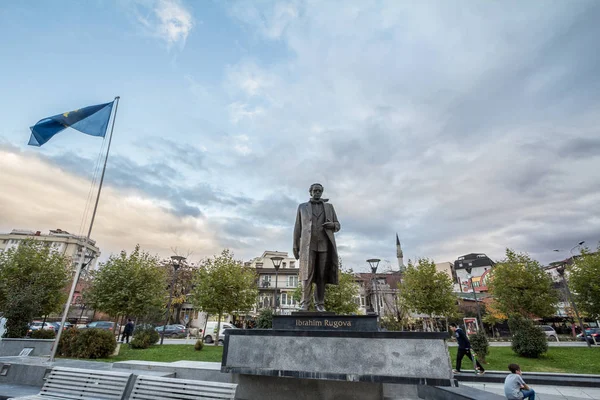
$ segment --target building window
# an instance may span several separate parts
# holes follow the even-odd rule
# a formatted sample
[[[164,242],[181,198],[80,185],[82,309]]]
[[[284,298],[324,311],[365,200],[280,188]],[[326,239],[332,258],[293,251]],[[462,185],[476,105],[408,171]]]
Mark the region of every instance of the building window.
[[[287,281],[287,286],[290,287],[297,287],[298,285],[298,276],[288,276]]]
[[[295,265],[295,261],[290,261],[290,268],[294,268],[296,267]]]
[[[286,262],[283,262],[282,264],[282,268],[286,268],[286,264],[287,266]]]
[[[263,267],[263,263],[256,263],[256,268],[262,268]]]
[[[270,287],[272,278],[270,275],[261,275],[260,282],[260,287],[267,288],[265,287]]]

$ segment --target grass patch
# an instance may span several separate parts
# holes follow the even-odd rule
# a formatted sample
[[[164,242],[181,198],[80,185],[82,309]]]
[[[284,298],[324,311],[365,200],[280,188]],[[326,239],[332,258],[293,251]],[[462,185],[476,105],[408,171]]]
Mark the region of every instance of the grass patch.
[[[223,346],[206,346],[200,351],[195,351],[193,344],[187,345],[168,344],[162,345],[154,345],[147,349],[132,349],[125,344],[121,344],[119,355],[103,359],[98,359],[98,361],[113,362],[133,360],[165,362],[171,362],[184,360],[189,361],[221,362],[223,350]]]
[[[489,354],[486,358],[487,364],[483,364],[484,368],[488,370],[508,371],[507,364],[514,363],[519,364],[524,372],[578,373],[583,374],[600,374],[600,345],[589,349],[586,347],[550,347],[546,353],[537,359],[526,358],[517,356],[510,347],[489,347]],[[467,371],[472,369],[472,363],[466,356],[462,362],[462,370]],[[453,367],[455,366],[458,347],[449,347]]]

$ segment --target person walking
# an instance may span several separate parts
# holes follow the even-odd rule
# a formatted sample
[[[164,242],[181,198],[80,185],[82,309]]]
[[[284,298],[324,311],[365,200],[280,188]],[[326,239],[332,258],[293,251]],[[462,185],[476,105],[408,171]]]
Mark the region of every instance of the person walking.
[[[128,321],[124,328],[121,339],[121,342],[125,341],[128,345],[130,336],[133,334],[134,328],[134,324],[131,319],[128,319]]]
[[[453,332],[457,340],[458,344],[458,349],[456,363],[456,369],[452,370],[454,374],[461,374],[461,366],[462,360],[465,355],[473,362],[473,356],[471,353],[471,345],[465,332],[455,323],[451,323],[450,328]],[[483,375],[486,371],[477,359],[476,363],[477,367],[477,375]]]
[[[508,400],[523,400],[521,399],[535,400],[535,391],[526,384],[522,378],[522,373],[519,365],[514,363],[507,366],[511,373],[505,379],[504,387],[505,395]]]

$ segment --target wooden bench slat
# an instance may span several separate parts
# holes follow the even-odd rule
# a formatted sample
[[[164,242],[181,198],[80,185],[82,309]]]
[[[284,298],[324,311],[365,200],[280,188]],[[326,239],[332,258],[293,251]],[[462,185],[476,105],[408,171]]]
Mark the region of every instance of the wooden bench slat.
[[[195,390],[204,390],[212,392],[223,393],[231,393],[236,391],[236,387],[231,387],[213,386],[209,384],[199,384],[187,382],[173,383],[168,383],[162,384],[159,382],[144,382],[138,385],[136,383],[135,387],[145,387],[160,391],[165,390],[180,390],[184,391]]]
[[[132,391],[136,396],[145,395],[151,395],[156,396],[159,394],[164,397],[170,397],[178,399],[190,399],[192,400],[198,398],[198,396],[204,396],[216,399],[231,399],[234,393],[217,393],[202,391],[190,391],[186,392],[178,391],[158,391],[147,388],[145,389]]]
[[[89,370],[65,367],[54,367],[49,373],[39,394],[34,396],[15,398],[21,400],[40,400],[63,399],[83,400],[87,399],[102,400],[121,400],[132,376],[131,373],[107,371],[101,370]]]
[[[217,400],[230,399],[234,399],[237,385],[228,383],[191,380],[140,375],[136,379],[134,386],[130,395],[129,400],[207,400],[212,399]]]
[[[171,382],[176,384],[187,383],[192,385],[201,384],[205,384],[213,386],[218,386],[228,388],[236,388],[238,384],[229,383],[208,381],[198,380],[191,380],[175,378],[164,377],[160,377],[147,375],[139,375],[136,380],[136,382],[141,381],[153,381],[163,383],[167,383]]]
[[[60,381],[55,380],[51,381],[47,381],[45,386],[50,387],[59,387],[73,388],[73,385],[77,385],[77,387],[86,388],[102,388],[108,390],[117,391],[126,386],[125,384],[121,385],[110,384],[110,385],[103,384],[93,381],[83,381],[79,382],[75,381]]]
[[[64,372],[69,372],[77,374],[98,375],[107,377],[111,376],[118,377],[128,377],[132,374],[124,372],[119,372],[107,370],[94,370],[82,369],[66,367],[53,367],[52,371],[57,373]]]
[[[209,394],[198,394],[191,396],[186,396],[166,394],[163,393],[159,394],[148,394],[142,393],[134,397],[130,396],[129,400],[193,400],[220,400],[227,399],[229,400],[234,399],[234,396],[220,397],[215,397]]]

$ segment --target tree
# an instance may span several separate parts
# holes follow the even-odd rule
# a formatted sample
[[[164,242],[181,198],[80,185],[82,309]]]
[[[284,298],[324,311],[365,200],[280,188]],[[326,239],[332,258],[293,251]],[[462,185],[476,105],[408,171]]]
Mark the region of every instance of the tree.
[[[157,257],[141,250],[139,245],[128,255],[124,250],[118,255],[111,255],[108,261],[93,273],[92,285],[88,294],[89,301],[95,309],[105,312],[113,317],[122,316],[139,316],[146,315],[158,307],[164,307],[164,303],[167,293],[166,275]]]
[[[539,262],[530,258],[527,254],[517,253],[510,249],[506,249],[506,259],[496,265],[492,271],[489,286],[489,293],[494,297],[495,301],[493,305],[498,313],[509,317],[514,316],[521,316],[527,318],[551,316],[555,311],[555,306],[558,300],[558,294],[553,287],[552,278],[543,271]]]
[[[431,322],[434,316],[447,316],[455,313],[456,309],[456,298],[453,293],[453,286],[451,278],[444,272],[436,270],[435,262],[426,258],[420,258],[416,266],[410,262],[405,272],[403,282],[399,285],[400,291],[400,296],[408,308],[416,312],[429,315]],[[432,322],[431,330],[435,329]]]
[[[340,271],[337,285],[326,285],[324,307],[329,312],[345,315],[358,313],[359,307],[354,298],[359,294],[359,285],[356,283],[353,271],[351,269],[346,271]],[[293,296],[297,303],[301,302],[302,292],[302,288],[300,284],[294,291]],[[310,299],[309,309],[314,310],[314,299]]]
[[[411,325],[414,321],[411,315],[410,310],[402,296],[394,295],[394,301],[391,305],[390,310],[391,312],[383,316],[381,323],[381,325],[389,331],[404,331],[407,326]],[[398,283],[397,289],[401,290],[401,283]]]
[[[568,283],[574,295],[576,304],[590,319],[600,319],[600,243],[595,253],[591,252],[587,249],[583,249],[581,253],[581,257],[577,258],[574,263],[569,269]]]
[[[193,278],[197,267],[189,264],[185,261],[183,261],[178,268],[173,290],[173,296],[171,306],[171,318],[173,319],[173,323],[180,323],[179,318],[182,306],[187,300],[188,294],[192,291]],[[161,262],[161,266],[165,271],[168,283],[170,286],[173,280],[174,270],[172,260],[164,260]]]
[[[65,303],[67,295],[65,288],[68,284],[71,261],[68,257],[54,251],[45,242],[33,240],[23,240],[19,246],[0,253],[0,307],[4,312],[4,316],[7,320],[5,336],[15,338],[26,336],[29,322],[35,317],[44,316],[54,312],[58,312]]]
[[[256,302],[258,291],[256,285],[256,274],[254,270],[243,266],[241,261],[234,260],[234,254],[225,248],[219,256],[215,256],[202,262],[193,279],[192,300],[195,306],[204,312],[218,316],[216,344],[219,341],[220,325],[223,315],[238,312],[246,312],[252,309]]]

